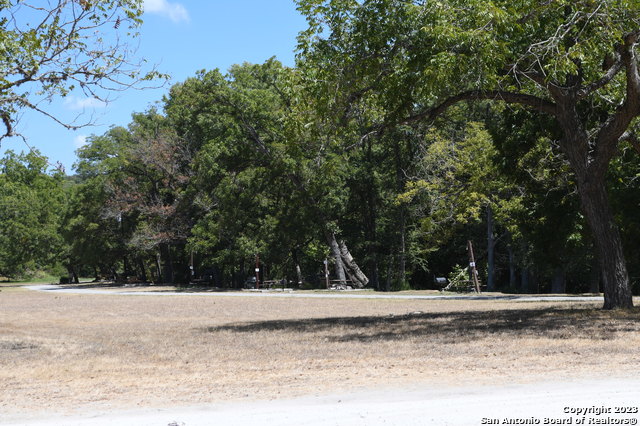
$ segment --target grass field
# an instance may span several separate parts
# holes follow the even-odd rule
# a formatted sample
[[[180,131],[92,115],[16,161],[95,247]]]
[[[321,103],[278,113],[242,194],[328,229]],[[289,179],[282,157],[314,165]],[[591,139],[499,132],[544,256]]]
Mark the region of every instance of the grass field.
[[[318,299],[129,296],[60,294],[28,291],[14,285],[0,284],[0,413],[55,412],[195,404],[232,399],[267,399],[389,385],[447,386],[484,383],[489,384],[535,381],[547,378],[623,377],[640,364],[640,311],[602,312],[598,305],[581,303],[520,303],[509,301]]]

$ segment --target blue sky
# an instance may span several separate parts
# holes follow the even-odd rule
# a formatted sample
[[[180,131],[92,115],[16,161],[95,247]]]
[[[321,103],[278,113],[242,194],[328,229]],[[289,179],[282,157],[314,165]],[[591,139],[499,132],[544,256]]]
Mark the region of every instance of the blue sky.
[[[225,71],[233,64],[245,62],[260,63],[274,55],[286,65],[293,65],[297,34],[306,27],[305,19],[298,13],[292,0],[145,0],[144,23],[141,28],[137,55],[151,64],[156,64],[159,71],[170,74],[173,80],[161,89],[131,90],[120,94],[106,106],[92,100],[73,96],[54,101],[48,108],[51,113],[69,120],[81,114],[81,122],[91,118],[95,124],[72,132],[49,119],[36,113],[25,111],[20,118],[18,129],[27,139],[29,145],[43,153],[52,164],[59,162],[64,166],[67,174],[73,174],[72,165],[76,160],[75,151],[90,134],[102,135],[113,125],[128,125],[132,112],[142,112],[161,99],[171,85],[194,75],[197,70],[218,68]],[[19,152],[27,149],[23,141],[16,138],[2,140],[1,154],[8,150]]]

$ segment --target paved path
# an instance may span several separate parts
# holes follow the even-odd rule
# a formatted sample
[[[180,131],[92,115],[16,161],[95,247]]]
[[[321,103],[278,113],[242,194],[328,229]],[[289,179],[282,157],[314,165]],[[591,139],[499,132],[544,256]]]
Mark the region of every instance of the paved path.
[[[31,285],[25,287],[31,290],[61,293],[101,295],[136,296],[197,296],[220,297],[269,297],[292,298],[348,298],[371,299],[414,299],[437,300],[505,300],[521,302],[542,302],[547,301],[551,302],[566,301],[591,302],[603,302],[603,296],[560,296],[502,295],[420,295],[384,293],[375,293],[356,291],[348,291],[344,293],[329,292],[325,293],[298,293],[294,291],[280,291],[274,290],[252,291],[206,292],[147,291],[108,290],[93,288],[85,288],[63,287],[56,285]]]

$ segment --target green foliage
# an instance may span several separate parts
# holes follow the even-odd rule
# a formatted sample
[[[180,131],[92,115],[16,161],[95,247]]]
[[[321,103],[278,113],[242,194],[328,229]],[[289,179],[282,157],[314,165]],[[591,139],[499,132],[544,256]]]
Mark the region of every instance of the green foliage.
[[[10,151],[0,161],[0,234],[0,275],[12,278],[22,278],[31,276],[36,272],[54,264],[63,249],[59,231],[61,212],[65,202],[62,174],[58,171],[49,172],[47,161],[37,151],[18,155]]]
[[[67,262],[74,264],[94,267],[100,271],[109,271],[110,267],[118,262],[123,252],[124,241],[118,222],[105,216],[103,209],[109,197],[103,177],[96,177],[82,182],[70,188],[70,194],[69,199],[63,220],[62,234],[68,247]]]
[[[432,2],[391,0],[366,1],[298,0],[299,10],[309,19],[309,29],[301,34],[299,63],[313,81],[324,112],[339,123],[351,118],[365,106],[380,112],[373,129],[397,129],[398,125],[431,120],[462,100],[491,99],[527,107],[553,116],[554,124],[536,129],[546,131],[545,142],[555,144],[559,141],[571,164],[583,205],[592,206],[600,199],[584,188],[603,185],[603,174],[625,129],[632,129],[638,89],[635,53],[628,53],[637,39],[637,26],[640,8],[632,2],[608,1],[558,1],[544,3],[513,1],[450,1]],[[539,191],[531,191],[523,202],[556,202],[552,214],[509,197],[498,196],[492,207],[504,226],[516,235],[521,222],[511,217],[527,213],[563,230],[553,240],[560,243],[559,235],[567,235],[570,242],[584,241],[573,199],[558,191],[547,197]],[[429,214],[423,223],[428,233],[448,221],[458,223],[479,217],[484,193],[470,190],[462,197],[469,203],[451,202],[452,196],[442,198],[447,201],[433,211],[444,214],[444,218]],[[616,260],[602,266],[608,282],[607,300],[613,300],[618,287],[625,307],[632,302],[624,279],[616,271],[625,269],[616,235],[610,238],[602,231],[594,238],[603,263],[608,258],[607,251],[616,253]],[[430,182],[417,177],[398,200],[403,205],[421,195],[429,207],[438,206],[438,200],[428,198],[441,195],[439,190],[428,192]],[[550,170],[543,164],[534,168],[540,175],[534,177],[552,186],[555,176],[571,177],[568,168]],[[608,211],[607,200],[586,211],[593,230],[614,229],[614,223],[604,224],[594,210]],[[442,165],[441,183],[458,170]],[[573,211],[562,220],[559,206]],[[455,195],[458,180],[456,176],[452,190],[442,192]],[[470,170],[481,178],[483,170]],[[466,180],[467,188],[473,188],[473,180]],[[446,135],[447,140],[460,140]]]
[[[354,103],[366,98],[375,100],[382,105],[389,120],[396,120],[436,105],[449,96],[469,90],[499,90],[526,93],[548,99],[550,94],[539,79],[563,85],[568,76],[578,73],[585,82],[597,81],[602,75],[603,61],[612,53],[625,34],[635,28],[640,11],[637,5],[615,0],[599,1],[558,1],[540,5],[534,2],[494,0],[428,2],[396,0],[377,0],[364,2],[325,0],[298,0],[299,9],[307,18],[310,26],[299,37],[299,64],[311,80],[315,81],[316,91],[325,100],[324,111],[349,111]],[[623,82],[619,77],[594,94],[591,106],[617,105],[624,95]],[[330,93],[341,93],[337,98]]]
[[[518,188],[519,204],[511,210],[507,228],[510,233],[511,243],[521,265],[534,267],[539,274],[551,276],[558,267],[564,269],[570,277],[569,283],[584,288],[589,279],[588,274],[594,266],[593,253],[593,240],[580,211],[579,202],[575,189],[575,180],[565,156],[554,148],[548,136],[555,133],[554,125],[547,117],[533,117],[531,112],[516,110],[493,117],[489,125],[496,144],[496,161],[499,173]]]
[[[394,281],[392,284],[391,289],[393,291],[407,291],[412,289],[412,288],[410,284],[407,280],[402,280],[398,281]]]
[[[98,273],[146,274],[186,279],[189,261],[212,270],[218,284],[239,286],[252,273],[258,253],[265,278],[293,277],[298,266],[310,282],[323,275],[322,261],[332,255],[327,245],[332,236],[344,242],[377,289],[401,290],[430,283],[430,270],[443,274],[466,257],[466,240],[473,239],[479,266],[487,256],[487,211],[494,213],[498,272],[504,282],[509,265],[544,279],[562,268],[580,278],[573,288],[583,288],[586,266],[593,262],[593,245],[575,194],[576,179],[567,158],[556,149],[564,134],[558,122],[513,105],[457,102],[463,99],[503,100],[535,109],[554,101],[554,88],[598,81],[624,35],[639,21],[637,5],[613,0],[536,2],[513,1],[297,0],[310,26],[299,35],[297,68],[286,68],[273,58],[262,64],[236,64],[227,71],[205,70],[171,88],[160,109],[134,115],[129,126],[89,138],[89,143],[78,151],[77,176],[73,184],[46,170],[46,164],[36,157],[10,155],[3,161],[0,247],[0,272],[18,274],[44,266],[91,266]],[[47,36],[54,46],[70,31],[62,23],[71,9],[99,27],[122,15],[135,28],[139,23],[140,1],[88,2],[89,16],[79,2],[62,1],[47,23],[36,30],[17,32],[7,18],[1,24],[0,64],[10,71],[0,77],[0,111],[10,132],[15,111],[28,106],[22,95],[36,90],[16,84],[20,69],[36,71],[30,81],[44,98],[70,93],[76,77],[92,82],[120,71],[127,60],[122,54],[92,56],[93,35],[77,36],[59,61],[74,54],[87,65],[88,75],[57,70],[55,61],[36,70],[37,59],[47,52]],[[613,162],[608,181],[631,254],[637,244],[637,154],[630,139]],[[574,105],[586,133],[593,134],[625,98],[625,78],[620,72]],[[28,9],[27,3],[2,0],[4,17]],[[466,271],[456,265],[450,278],[455,287],[466,290]],[[98,86],[83,87],[89,96]],[[56,233],[61,229],[66,247]]]
[[[448,284],[447,288],[449,291],[460,292],[469,292],[472,287],[469,278],[470,273],[468,267],[462,267],[456,264],[452,269],[448,276]]]
[[[486,207],[490,207],[503,227],[514,227],[513,216],[521,207],[522,197],[517,189],[498,169],[496,164],[497,153],[491,137],[482,124],[472,121],[462,129],[450,128],[431,128],[426,135],[426,148],[418,164],[418,172],[415,178],[407,182],[403,193],[398,195],[396,203],[410,205],[420,225],[418,229],[426,249],[425,255],[449,243],[453,236],[470,224],[484,223]]]
[[[640,208],[640,146],[636,144],[625,143],[621,148],[621,155],[615,159],[610,168],[608,179],[612,201],[615,211],[618,212],[617,220],[621,228],[621,232],[628,261],[629,271],[634,289],[634,294],[640,293],[640,247],[637,243],[640,239],[640,221],[637,216]]]
[[[285,111],[288,100],[282,89],[288,71],[275,60],[269,60],[264,65],[233,66],[225,77],[218,71],[202,72],[196,77],[173,87],[166,106],[168,118],[174,123],[181,137],[194,147],[193,180],[191,187],[196,206],[200,212],[192,230],[189,246],[196,252],[204,254],[209,262],[234,266],[245,261],[249,263],[256,253],[264,253],[265,260],[281,262],[290,255],[288,247],[301,244],[302,235],[298,236],[282,230],[299,221],[298,216],[283,222],[282,217],[290,214],[290,197],[296,196],[287,173],[295,174],[297,165],[291,158],[284,136]],[[298,244],[292,241],[298,237]]]

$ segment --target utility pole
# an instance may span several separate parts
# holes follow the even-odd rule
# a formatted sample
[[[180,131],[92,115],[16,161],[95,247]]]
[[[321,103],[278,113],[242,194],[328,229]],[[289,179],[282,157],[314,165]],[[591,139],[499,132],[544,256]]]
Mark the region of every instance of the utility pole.
[[[473,250],[472,241],[468,240],[467,248],[469,252],[469,264],[472,276],[472,281],[474,285],[475,291],[480,294],[480,286],[477,273],[475,260]]]

